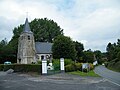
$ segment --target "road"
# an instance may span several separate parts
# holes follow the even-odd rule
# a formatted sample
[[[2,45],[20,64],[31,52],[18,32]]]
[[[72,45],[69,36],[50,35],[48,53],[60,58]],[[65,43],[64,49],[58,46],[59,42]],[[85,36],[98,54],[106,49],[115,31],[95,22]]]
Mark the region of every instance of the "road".
[[[119,86],[120,86],[120,73],[119,72],[115,72],[110,70],[106,68],[104,67],[106,66],[99,66],[97,67],[96,67],[94,71],[101,76],[109,80],[113,83]]]
[[[105,79],[101,77],[82,77],[74,75],[66,74],[60,74],[45,76],[39,76],[35,77],[25,74],[19,74],[15,73],[11,74],[5,74],[5,72],[0,72],[0,90],[120,90],[120,87],[114,84],[113,84]]]

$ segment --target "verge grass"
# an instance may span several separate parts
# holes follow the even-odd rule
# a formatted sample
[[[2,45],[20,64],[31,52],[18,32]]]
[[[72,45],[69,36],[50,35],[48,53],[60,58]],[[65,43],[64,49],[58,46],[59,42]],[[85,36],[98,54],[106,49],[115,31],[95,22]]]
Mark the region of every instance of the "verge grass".
[[[86,73],[86,72],[77,71],[71,72],[67,72],[70,74],[72,74],[82,76],[87,76],[96,77],[100,77],[100,76],[96,74],[92,69],[91,71],[90,71]]]

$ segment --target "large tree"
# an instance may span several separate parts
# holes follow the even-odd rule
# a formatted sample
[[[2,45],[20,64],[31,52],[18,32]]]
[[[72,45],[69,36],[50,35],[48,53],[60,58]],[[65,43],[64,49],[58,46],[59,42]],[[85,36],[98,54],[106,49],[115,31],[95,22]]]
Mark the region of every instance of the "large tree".
[[[77,50],[76,60],[79,62],[83,62],[83,52],[84,48],[83,44],[77,41],[74,41],[76,52]]]
[[[30,23],[31,29],[33,32],[35,37],[35,41],[49,42],[53,42],[54,38],[59,35],[63,35],[63,29],[60,28],[60,26],[58,26],[58,24],[52,20],[49,20],[46,18],[42,19],[35,19]]]
[[[90,48],[89,50],[85,51],[84,52],[84,57],[83,55],[84,61],[84,62],[93,63],[94,61],[94,55],[93,50],[92,52]]]
[[[10,47],[8,44],[7,40],[5,39],[1,41],[0,44],[0,63],[5,63],[3,62],[8,61],[15,62],[13,61],[15,57],[14,50],[13,48],[15,47]]]
[[[62,58],[73,59],[73,61],[76,57],[76,53],[75,46],[73,42],[70,37],[65,36],[61,35],[57,37],[56,37],[54,41],[52,49],[53,53],[53,58]]]
[[[101,64],[104,62],[103,57],[104,57],[101,51],[97,50],[95,51],[94,52],[94,59],[96,59],[100,65]]]
[[[112,43],[114,44],[108,43],[107,48],[107,56],[108,62],[107,67],[109,68],[113,68],[111,69],[116,70],[120,72],[120,39],[118,39],[117,43]]]

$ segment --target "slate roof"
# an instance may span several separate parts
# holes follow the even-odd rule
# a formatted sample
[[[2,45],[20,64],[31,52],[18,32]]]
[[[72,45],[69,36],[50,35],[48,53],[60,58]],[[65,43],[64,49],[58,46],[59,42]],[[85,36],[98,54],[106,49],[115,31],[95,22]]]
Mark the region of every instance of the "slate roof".
[[[24,27],[23,32],[32,33],[29,25],[28,18],[27,17],[24,25]]]
[[[52,43],[42,42],[35,42],[35,47],[37,55],[38,54],[51,54],[52,52]]]

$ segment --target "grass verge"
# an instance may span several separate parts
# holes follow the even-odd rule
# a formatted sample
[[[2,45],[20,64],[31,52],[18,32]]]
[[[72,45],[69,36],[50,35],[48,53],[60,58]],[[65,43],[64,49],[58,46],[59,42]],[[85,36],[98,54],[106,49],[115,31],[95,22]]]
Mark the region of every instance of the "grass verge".
[[[87,76],[96,77],[100,77],[100,76],[96,74],[92,69],[91,71],[87,72],[87,73],[79,71],[69,72],[69,74],[72,74],[82,76]]]
[[[120,70],[110,67],[106,67],[106,68],[115,72],[120,72]]]

